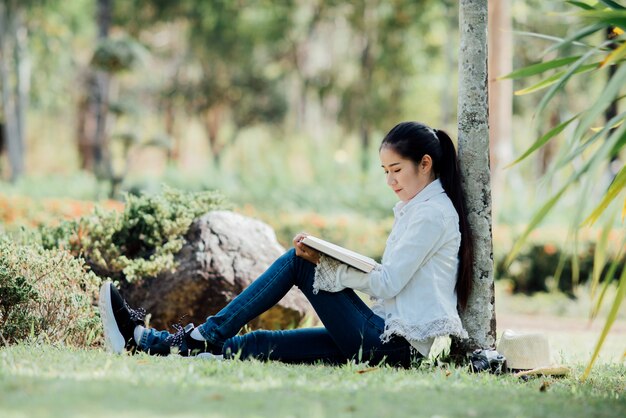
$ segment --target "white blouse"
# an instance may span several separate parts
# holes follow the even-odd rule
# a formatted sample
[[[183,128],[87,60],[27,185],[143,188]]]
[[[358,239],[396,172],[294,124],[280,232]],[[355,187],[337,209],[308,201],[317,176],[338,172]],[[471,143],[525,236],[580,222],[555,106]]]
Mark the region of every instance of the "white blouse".
[[[392,335],[402,336],[423,355],[427,357],[435,337],[447,335],[468,338],[457,312],[457,299],[455,288],[458,265],[458,253],[461,239],[458,214],[442,187],[438,179],[429,184],[408,202],[400,202],[394,206],[395,221],[387,241],[381,264],[368,274],[343,264],[337,263],[327,257],[322,257],[316,269],[314,291],[321,290],[335,292],[350,288],[361,291],[371,296],[376,301],[372,308],[375,313],[385,319],[385,329],[381,337],[382,341],[388,341]]]

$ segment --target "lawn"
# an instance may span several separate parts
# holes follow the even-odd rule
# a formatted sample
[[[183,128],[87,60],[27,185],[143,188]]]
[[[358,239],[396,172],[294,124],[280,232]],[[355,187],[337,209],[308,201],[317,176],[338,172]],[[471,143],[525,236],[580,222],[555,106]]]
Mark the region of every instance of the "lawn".
[[[0,348],[0,417],[93,417],[106,416],[127,417],[158,416],[309,417],[369,416],[446,417],[626,417],[626,366],[622,364],[602,364],[595,368],[591,378],[583,384],[578,381],[584,365],[574,365],[572,376],[565,378],[536,378],[525,382],[510,375],[470,374],[464,368],[424,365],[419,369],[403,370],[348,364],[340,367],[287,365],[275,362],[237,361],[222,362],[175,357],[159,358],[144,355],[116,356],[97,350],[78,350],[35,344]]]

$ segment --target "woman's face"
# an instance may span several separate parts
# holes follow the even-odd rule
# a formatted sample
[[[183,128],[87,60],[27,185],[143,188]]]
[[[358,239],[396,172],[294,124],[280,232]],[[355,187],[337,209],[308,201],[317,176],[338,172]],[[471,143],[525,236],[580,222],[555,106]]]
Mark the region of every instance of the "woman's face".
[[[426,186],[436,178],[432,172],[432,160],[429,155],[425,155],[419,166],[412,161],[401,156],[389,147],[383,147],[379,154],[382,168],[383,168],[387,178],[387,184],[396,194],[401,201],[407,202],[420,192]]]

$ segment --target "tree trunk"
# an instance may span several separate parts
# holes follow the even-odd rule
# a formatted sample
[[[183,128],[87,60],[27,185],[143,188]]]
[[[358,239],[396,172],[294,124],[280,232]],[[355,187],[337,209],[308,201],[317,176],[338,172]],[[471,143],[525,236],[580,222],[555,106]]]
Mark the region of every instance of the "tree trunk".
[[[459,66],[458,143],[461,178],[465,195],[469,222],[474,238],[474,267],[473,290],[467,307],[460,317],[470,337],[464,341],[455,341],[454,347],[455,351],[467,352],[478,347],[485,348],[494,346],[496,337],[495,306],[493,275],[493,261],[489,156],[489,138],[487,76],[487,19],[488,7],[487,0],[460,0],[460,37]]]
[[[104,71],[93,68],[89,68],[85,78],[85,97],[80,99],[77,108],[77,147],[81,162],[81,168],[94,172],[98,178],[111,179],[113,175],[109,147],[107,127],[110,75]],[[96,0],[97,11],[96,18],[98,29],[98,41],[102,41],[108,37],[111,22],[112,4],[113,0]]]
[[[489,29],[488,33],[489,39],[489,119],[492,192],[496,202],[501,195],[504,182],[502,171],[503,164],[512,161],[512,114],[513,92],[512,80],[507,79],[497,80],[497,78],[512,72],[512,24],[510,0],[489,0]]]
[[[223,114],[221,107],[213,107],[204,112],[203,122],[209,143],[211,153],[215,167],[219,167],[221,154],[225,145],[220,140],[220,127]]]
[[[2,88],[2,107],[4,118],[4,137],[8,154],[9,161],[11,168],[11,181],[15,181],[23,174],[24,170],[23,139],[20,135],[20,129],[18,121],[17,106],[18,99],[14,90],[9,64],[12,61],[10,51],[17,49],[16,28],[16,15],[15,10],[9,11],[4,2],[0,2],[0,81]],[[14,56],[13,59],[18,58]]]
[[[97,176],[103,178],[111,179],[113,177],[108,141],[107,126],[110,74],[97,69],[94,76],[96,81],[92,84],[93,87],[92,96],[95,118],[95,125],[93,154],[94,168]],[[97,0],[98,41],[108,38],[111,22],[113,0]]]
[[[176,131],[176,114],[173,97],[167,97],[162,100],[163,112],[163,116],[165,131],[169,138],[170,142],[170,146],[167,151],[167,158],[168,164],[179,162],[180,148],[180,139]]]

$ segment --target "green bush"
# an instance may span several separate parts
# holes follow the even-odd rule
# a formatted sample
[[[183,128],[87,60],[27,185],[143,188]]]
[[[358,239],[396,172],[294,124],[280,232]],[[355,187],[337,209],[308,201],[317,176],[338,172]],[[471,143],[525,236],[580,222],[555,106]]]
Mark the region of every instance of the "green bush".
[[[534,243],[520,253],[507,269],[505,265],[506,254],[497,262],[496,279],[510,279],[513,285],[512,291],[518,293],[532,294],[536,292],[545,292],[557,289],[569,295],[573,295],[575,285],[587,282],[592,277],[595,247],[592,243],[585,244],[579,253],[575,255],[577,263],[576,269],[572,263],[572,255],[564,252],[563,248],[551,243]],[[610,280],[616,279],[621,273],[622,268],[617,268]],[[608,261],[601,276],[604,277],[612,260]]]
[[[222,196],[215,192],[185,192],[165,187],[163,193],[156,195],[127,196],[123,212],[105,211],[97,207],[92,215],[75,220],[65,222],[56,227],[41,227],[41,242],[45,248],[65,248],[70,250],[73,255],[83,257],[98,276],[131,282],[140,278],[155,276],[159,273],[175,267],[174,256],[183,246],[184,236],[193,220],[207,212],[227,206]]]
[[[0,236],[0,333],[2,342],[10,344],[23,340],[31,336],[57,343],[61,342],[76,346],[87,346],[97,343],[100,335],[100,322],[93,302],[96,296],[100,280],[95,274],[86,271],[82,260],[75,258],[65,250],[46,250],[35,244],[18,246],[5,236]]]

